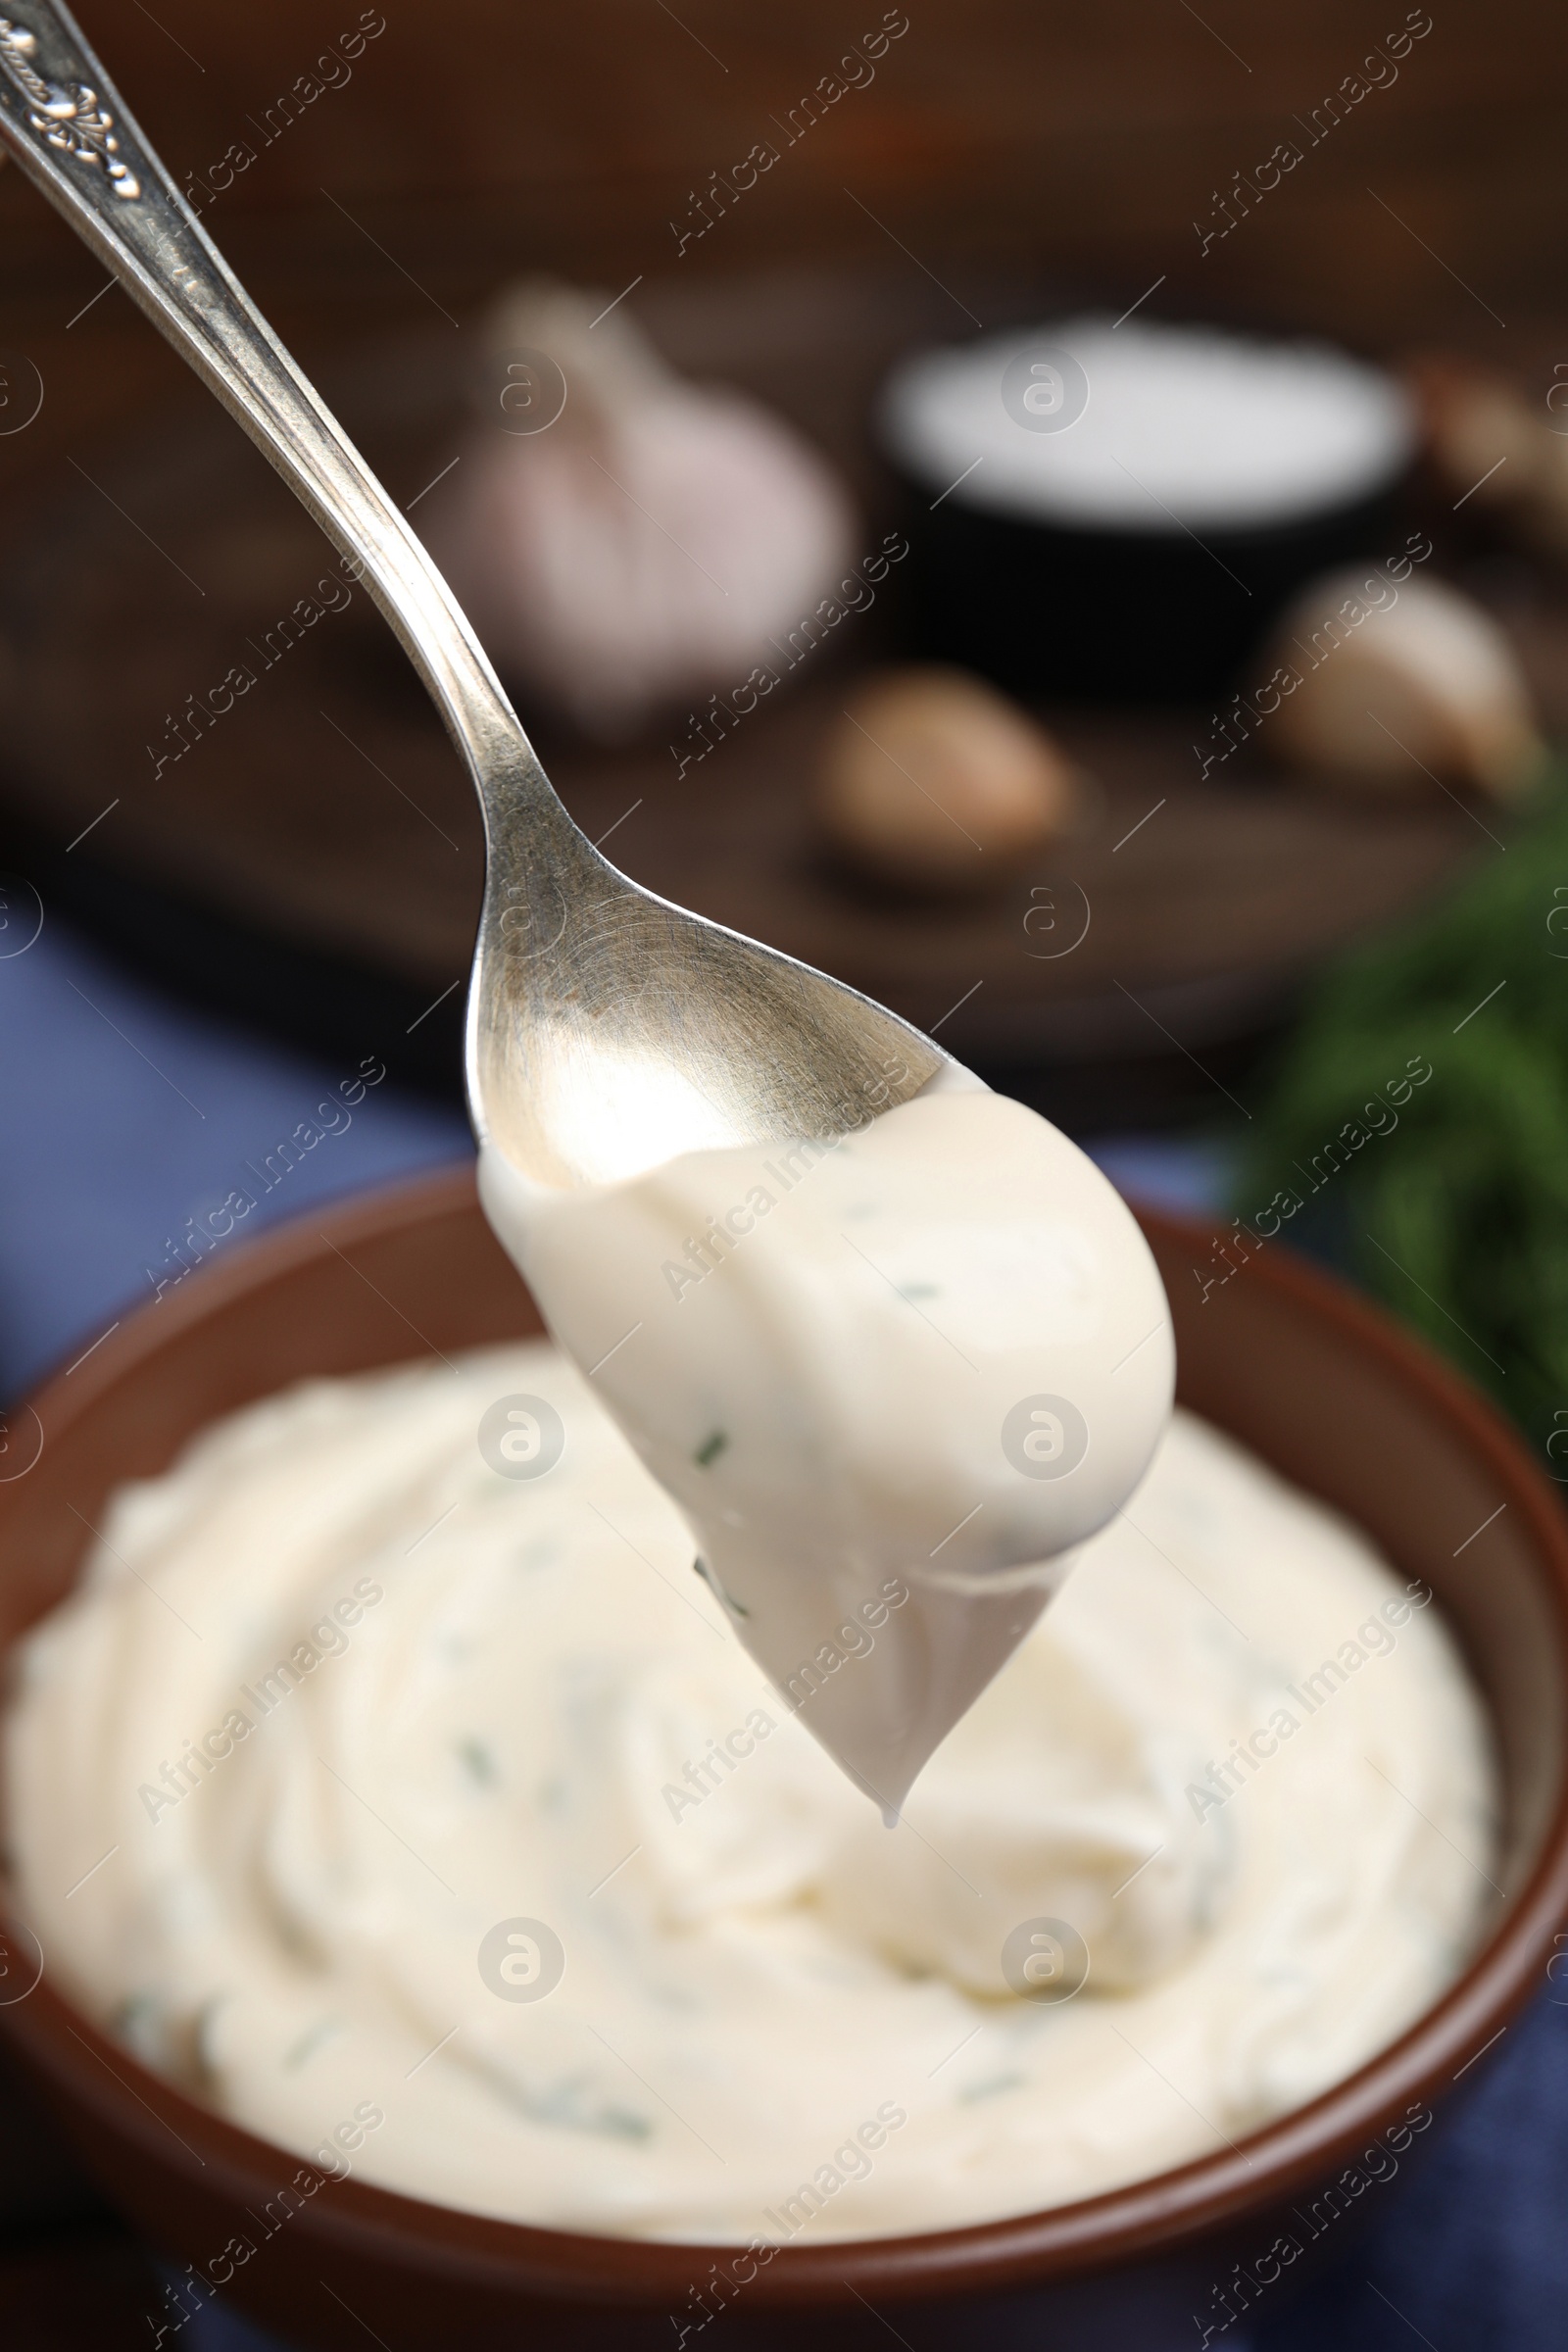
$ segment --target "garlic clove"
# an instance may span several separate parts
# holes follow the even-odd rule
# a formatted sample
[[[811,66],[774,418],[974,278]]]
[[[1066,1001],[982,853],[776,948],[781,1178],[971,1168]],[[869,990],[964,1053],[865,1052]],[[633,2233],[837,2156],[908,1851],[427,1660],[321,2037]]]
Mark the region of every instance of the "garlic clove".
[[[1510,644],[1495,622],[1468,598],[1442,582],[1412,578],[1399,585],[1379,579],[1390,600],[1373,605],[1360,592],[1369,585],[1359,571],[1323,578],[1303,593],[1280,622],[1272,653],[1282,674],[1295,678],[1260,736],[1278,758],[1380,791],[1430,792],[1432,779],[1472,785],[1503,798],[1527,785],[1544,753],[1526,684]]]
[[[1440,355],[1411,361],[1405,372],[1418,404],[1429,455],[1445,481],[1458,494],[1509,523],[1545,552],[1568,556],[1568,416],[1528,401],[1508,376],[1467,361]],[[1568,403],[1568,383],[1559,388]]]
[[[501,670],[603,739],[625,736],[666,706],[740,686],[754,665],[776,662],[775,644],[811,613],[847,568],[853,546],[853,514],[834,474],[790,428],[744,395],[681,380],[624,312],[600,318],[610,297],[549,285],[518,287],[498,306],[487,333],[492,353],[544,352],[564,380],[565,402],[539,431],[518,431],[499,412],[472,438],[422,518],[426,539]]]
[[[1078,798],[1072,768],[1051,738],[998,691],[960,670],[935,666],[903,668],[878,674],[856,689],[822,748],[817,803],[821,827],[838,853],[875,879],[908,887],[964,892],[989,888],[999,877],[999,864],[1009,867],[1067,827]]]

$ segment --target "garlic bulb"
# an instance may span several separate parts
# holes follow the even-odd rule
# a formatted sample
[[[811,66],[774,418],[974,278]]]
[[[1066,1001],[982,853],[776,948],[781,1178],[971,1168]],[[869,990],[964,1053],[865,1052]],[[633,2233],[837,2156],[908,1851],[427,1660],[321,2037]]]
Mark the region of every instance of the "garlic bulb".
[[[1430,792],[1433,779],[1474,785],[1502,796],[1526,784],[1542,754],[1527,687],[1509,642],[1489,614],[1456,590],[1439,581],[1410,577],[1396,587],[1387,577],[1347,570],[1310,586],[1280,622],[1273,649],[1278,699],[1259,737],[1279,758],[1389,791]]]
[[[547,365],[497,375],[491,414],[420,517],[426,539],[500,669],[565,710],[584,730],[607,739],[628,734],[662,707],[729,687],[816,607],[851,556],[853,513],[833,474],[790,428],[739,393],[688,384],[668,368],[628,314],[607,296],[541,281],[519,285],[498,303],[486,334],[499,370],[520,353],[545,354]],[[549,396],[543,379],[564,387],[564,404]]]
[[[1018,860],[1063,829],[1073,812],[1076,795],[1071,768],[1049,737],[999,692],[959,669],[913,667],[883,672],[858,687],[823,747],[817,807],[824,831],[838,852],[875,878],[917,888],[964,891],[988,888]]]
[[[1568,557],[1568,413],[1529,401],[1507,376],[1465,361],[1435,357],[1413,363],[1407,371],[1419,405],[1431,460],[1449,487],[1480,511],[1492,513],[1544,552]],[[1551,391],[1562,390],[1568,404],[1568,384],[1558,383]]]

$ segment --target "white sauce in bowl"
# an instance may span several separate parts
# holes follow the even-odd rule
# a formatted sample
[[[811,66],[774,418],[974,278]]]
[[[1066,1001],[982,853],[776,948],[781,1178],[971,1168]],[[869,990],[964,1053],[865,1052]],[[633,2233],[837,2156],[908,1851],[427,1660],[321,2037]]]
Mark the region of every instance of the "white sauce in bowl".
[[[1366,499],[1388,488],[1410,462],[1417,442],[1411,401],[1393,376],[1326,344],[1271,342],[1208,327],[1081,316],[1027,331],[1015,329],[911,357],[895,369],[883,398],[883,432],[893,455],[916,479],[957,504],[1058,526],[1174,534],[1183,529],[1247,529],[1284,523]],[[1004,378],[1011,363],[1033,352],[1066,352],[1087,378],[1087,405],[1063,430],[1027,430],[1004,403]]]
[[[24,1644],[6,1733],[7,1841],[52,1978],[145,2059],[228,2116],[307,2159],[412,2195],[509,2219],[618,2236],[737,2243],[942,2230],[1088,2196],[1215,2150],[1341,2079],[1408,2027],[1464,1964],[1488,1898],[1493,1776],[1482,1713],[1441,1620],[1354,1532],[1181,1413],[1125,1514],[1085,1544],[1068,1584],[936,1754],[891,1834],[744,1650],[692,1562],[687,1528],[573,1368],[539,1344],[294,1390],[217,1424],[167,1474],[113,1499],[80,1590]],[[839,1628],[828,1688],[870,1679],[913,1593]],[[1090,1972],[1071,1999],[1021,1998],[1009,1985],[1071,1990],[1078,1937]]]

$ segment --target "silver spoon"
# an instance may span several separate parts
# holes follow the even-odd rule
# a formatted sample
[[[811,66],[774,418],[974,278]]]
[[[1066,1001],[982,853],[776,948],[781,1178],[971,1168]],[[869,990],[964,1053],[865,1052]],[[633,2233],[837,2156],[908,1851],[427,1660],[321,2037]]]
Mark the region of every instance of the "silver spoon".
[[[689,1150],[845,1131],[914,1094],[952,1061],[929,1040],[881,1006],[807,965],[673,905],[635,884],[598,854],[560,802],[468,622],[416,536],[219,256],[64,7],[26,0],[20,16],[0,17],[0,140],[248,432],[340,551],[364,563],[366,580],[435,702],[471,776],[483,812],[488,870],[468,1001],[466,1083],[474,1129],[534,1182],[560,1187],[617,1181]]]

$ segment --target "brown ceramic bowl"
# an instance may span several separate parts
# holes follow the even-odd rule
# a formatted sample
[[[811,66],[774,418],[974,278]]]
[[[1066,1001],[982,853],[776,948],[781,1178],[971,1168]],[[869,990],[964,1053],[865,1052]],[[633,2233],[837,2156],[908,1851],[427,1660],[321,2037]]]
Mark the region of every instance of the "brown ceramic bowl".
[[[730,2248],[641,2243],[527,2229],[320,2177],[286,2222],[261,2219],[300,2161],[220,2119],[140,2067],[42,1980],[27,1997],[0,2007],[0,2025],[92,2173],[147,2238],[261,2320],[304,2345],[364,2347],[368,2331],[395,2352],[461,2344],[672,2347],[731,2300],[723,2341],[759,2345],[930,2345],[1009,2335],[1009,2319],[1054,2352],[1085,2346],[1190,2344],[1224,2314],[1214,2295],[1243,2265],[1246,2300],[1282,2298],[1314,2258],[1348,2244],[1359,2188],[1324,2198],[1325,2185],[1392,2128],[1399,2150],[1502,2030],[1543,1975],[1568,1902],[1568,1530],[1557,1497],[1514,1437],[1451,1374],[1344,1290],[1273,1247],[1202,1300],[1190,1269],[1209,1260],[1205,1234],[1153,1216],[1146,1221],[1173,1303],[1183,1399],[1365,1528],[1402,1572],[1429,1578],[1491,1706],[1507,1792],[1499,1898],[1483,1948],[1449,1992],[1401,2039],[1326,2095],[1220,2153],[1112,2193],[1044,2213],[920,2237],[785,2247],[761,2270]],[[10,1461],[38,1460],[0,1488],[0,1644],[13,1641],[71,1587],[104,1496],[120,1481],[160,1471],[203,1422],[307,1374],[339,1373],[537,1332],[536,1310],[485,1227],[466,1174],[367,1200],[228,1253],[161,1303],[130,1316],[87,1358],[11,1416]],[[12,1984],[22,1981],[27,1936],[11,1928]],[[1303,2250],[1298,2267],[1269,2251],[1281,2233]],[[256,2249],[238,2268],[224,2249],[237,2237]]]

